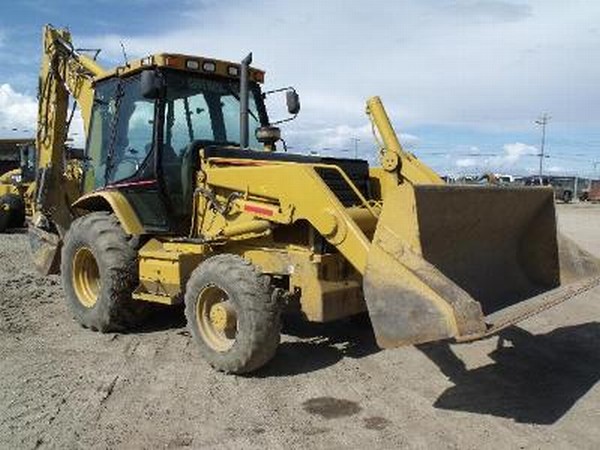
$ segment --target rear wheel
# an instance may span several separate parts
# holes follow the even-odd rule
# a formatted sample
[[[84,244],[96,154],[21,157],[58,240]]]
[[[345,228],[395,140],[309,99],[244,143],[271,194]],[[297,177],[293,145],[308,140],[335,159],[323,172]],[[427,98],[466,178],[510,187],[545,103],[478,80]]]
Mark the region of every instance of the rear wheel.
[[[218,370],[230,373],[246,373],[258,369],[273,358],[280,340],[281,321],[279,305],[271,290],[269,277],[259,272],[251,263],[236,255],[223,254],[212,257],[203,262],[192,274],[187,285],[185,297],[185,311],[189,330],[197,343],[202,355],[212,366]]]
[[[61,258],[61,273],[63,286],[69,306],[76,320],[85,327],[104,332],[122,330],[137,324],[143,317],[145,305],[132,299],[131,295],[138,282],[137,255],[133,238],[125,233],[115,216],[107,212],[95,212],[82,217],[74,221],[66,235]]]

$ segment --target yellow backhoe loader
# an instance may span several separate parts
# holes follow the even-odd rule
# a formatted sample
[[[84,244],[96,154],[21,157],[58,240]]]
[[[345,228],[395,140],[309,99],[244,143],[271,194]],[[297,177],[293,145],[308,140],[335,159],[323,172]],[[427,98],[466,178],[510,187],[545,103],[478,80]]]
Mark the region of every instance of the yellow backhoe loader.
[[[0,233],[5,231],[9,228],[24,227],[26,216],[31,216],[33,207],[32,198],[34,190],[33,181],[33,177],[35,162],[35,148],[32,142],[24,142],[19,145],[20,167],[9,171],[0,176]]]
[[[30,234],[36,266],[45,273],[60,271],[67,301],[75,318],[84,326],[99,331],[121,330],[142,319],[144,306],[150,303],[173,305],[184,301],[188,327],[204,358],[216,369],[232,373],[250,372],[264,365],[274,356],[280,339],[280,316],[283,310],[298,313],[309,321],[326,322],[368,311],[379,346],[386,348],[446,339],[465,341],[480,338],[600,284],[598,261],[572,244],[557,238],[552,189],[445,185],[437,174],[401,146],[379,98],[368,99],[367,112],[379,141],[381,167],[370,168],[364,160],[296,155],[279,152],[280,132],[268,116],[261,87],[265,72],[250,67],[251,54],[239,64],[209,58],[176,54],[155,54],[106,72],[91,58],[73,48],[68,31],[45,27],[41,73],[35,210]],[[69,95],[80,104],[87,140],[85,156],[76,158],[64,153]],[[301,107],[294,89],[285,88],[288,111],[293,117]]]

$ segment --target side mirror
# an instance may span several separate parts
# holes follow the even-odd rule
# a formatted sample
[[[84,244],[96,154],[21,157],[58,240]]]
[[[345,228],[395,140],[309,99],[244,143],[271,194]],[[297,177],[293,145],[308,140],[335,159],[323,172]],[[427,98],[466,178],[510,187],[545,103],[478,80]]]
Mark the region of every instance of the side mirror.
[[[290,86],[269,91],[263,92],[263,99],[272,94],[285,92],[286,96],[286,101],[288,113],[290,114],[290,117],[273,122],[269,125],[275,125],[293,120],[295,119],[301,108],[300,103],[299,95],[294,88]]]
[[[149,99],[155,99],[159,97],[162,91],[164,85],[163,82],[163,78],[154,70],[146,70],[141,73],[141,77],[140,88],[142,97]]]
[[[295,115],[299,113],[301,107],[298,93],[294,90],[288,90],[286,93],[286,99],[287,109],[290,114]]]

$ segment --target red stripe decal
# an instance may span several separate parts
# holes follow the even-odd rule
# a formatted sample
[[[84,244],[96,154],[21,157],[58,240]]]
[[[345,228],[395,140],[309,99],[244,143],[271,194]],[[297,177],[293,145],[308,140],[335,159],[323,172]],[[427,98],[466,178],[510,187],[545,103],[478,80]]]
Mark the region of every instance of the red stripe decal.
[[[273,216],[274,212],[273,210],[266,208],[264,208],[259,206],[251,205],[246,204],[243,209],[248,212],[259,214],[267,216]]]

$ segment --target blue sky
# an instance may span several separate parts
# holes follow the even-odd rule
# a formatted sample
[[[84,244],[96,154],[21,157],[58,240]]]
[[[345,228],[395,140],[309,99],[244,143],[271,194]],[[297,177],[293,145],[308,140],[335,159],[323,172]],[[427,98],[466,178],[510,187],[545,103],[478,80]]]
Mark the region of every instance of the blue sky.
[[[119,40],[123,41],[131,58],[159,51],[179,51],[237,60],[253,50],[256,65],[267,71],[266,88],[294,85],[301,94],[303,109],[297,120],[283,126],[284,135],[293,151],[352,156],[355,143],[360,156],[375,159],[375,147],[364,111],[364,102],[370,95],[381,95],[406,146],[440,172],[458,174],[491,171],[523,174],[537,170],[540,132],[534,121],[544,111],[553,116],[547,129],[546,171],[600,176],[600,143],[600,64],[597,57],[600,46],[600,1],[488,0],[343,1],[207,0],[51,1],[3,2],[0,27],[0,138],[32,133],[35,122],[35,99],[42,24],[70,27],[77,47],[102,47],[101,60],[108,67],[122,62]]]

